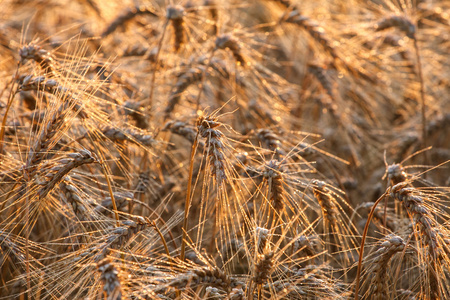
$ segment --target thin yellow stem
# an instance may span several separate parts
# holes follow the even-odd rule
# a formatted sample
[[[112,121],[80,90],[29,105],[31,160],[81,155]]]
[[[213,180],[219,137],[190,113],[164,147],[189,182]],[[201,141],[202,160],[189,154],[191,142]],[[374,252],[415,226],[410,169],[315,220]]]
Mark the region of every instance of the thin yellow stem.
[[[364,249],[365,242],[369,226],[375,212],[375,210],[377,206],[384,198],[387,194],[389,190],[388,188],[388,191],[387,191],[381,195],[379,199],[375,202],[368,216],[364,230],[362,238],[360,247],[358,264],[356,281],[355,290],[355,300],[359,300],[359,294],[360,278],[362,266],[362,261]]]
[[[426,107],[425,90],[423,77],[421,60],[419,50],[417,39],[414,39],[414,45],[416,57],[418,73],[418,78],[420,85],[421,107],[421,112],[422,134],[422,142],[423,148],[426,148],[428,144],[428,141],[426,125]],[[428,165],[428,152],[426,152],[425,155],[425,165]],[[424,176],[425,176],[426,179],[426,173]]]
[[[112,186],[106,167],[105,168],[104,158],[100,150],[99,149],[97,144],[95,140],[93,138],[93,144],[98,156],[100,157],[100,161],[99,162],[108,187],[108,190],[110,195],[114,213],[116,221],[116,226],[119,227],[120,225],[118,211],[114,195]],[[94,137],[90,134],[88,135],[92,138]]]
[[[151,223],[152,225],[155,229],[159,235],[164,246],[166,253],[168,257],[168,258],[172,258],[170,256],[170,252],[165,239],[162,233],[157,226],[156,221],[153,220]]]
[[[183,262],[185,259],[185,252],[187,233],[188,221],[188,217],[190,208],[191,200],[192,180],[193,172],[194,158],[197,147],[198,135],[198,131],[197,133],[193,143],[191,150],[190,160],[189,173],[187,190],[186,195],[185,207],[185,211],[183,225],[183,235],[181,243],[181,251],[180,258]]]
[[[13,91],[14,85],[14,79],[16,78],[19,71],[19,66],[20,62],[19,62],[17,67],[16,72],[12,80],[12,82],[10,92],[6,109],[4,114],[0,131],[0,155],[2,155],[3,151],[3,145],[5,130],[6,126],[7,116],[12,105],[14,97]]]

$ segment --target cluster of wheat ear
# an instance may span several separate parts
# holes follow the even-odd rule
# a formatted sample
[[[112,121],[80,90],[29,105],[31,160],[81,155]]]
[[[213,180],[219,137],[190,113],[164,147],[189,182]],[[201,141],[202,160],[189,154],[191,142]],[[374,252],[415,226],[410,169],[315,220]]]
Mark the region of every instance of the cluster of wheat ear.
[[[140,0],[110,1],[88,0],[4,0],[0,2],[0,230],[0,299],[345,299],[450,299],[450,133],[450,3],[445,0],[228,0]]]

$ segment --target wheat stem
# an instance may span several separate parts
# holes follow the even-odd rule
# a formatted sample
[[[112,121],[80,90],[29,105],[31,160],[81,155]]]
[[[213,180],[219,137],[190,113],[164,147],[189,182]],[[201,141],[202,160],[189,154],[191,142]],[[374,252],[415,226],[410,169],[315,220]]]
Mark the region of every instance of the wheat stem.
[[[0,156],[3,155],[3,146],[5,131],[7,118],[8,114],[13,102],[14,96],[13,90],[14,88],[15,82],[14,78],[17,78],[17,74],[18,76],[20,61],[17,66],[16,72],[12,80],[11,87],[6,108],[2,121],[0,132]]]
[[[185,259],[185,252],[187,233],[188,222],[188,218],[191,202],[192,179],[193,175],[194,159],[197,147],[197,142],[199,134],[197,131],[194,141],[192,145],[190,158],[189,173],[187,186],[185,206],[185,210],[183,224],[183,235],[181,243],[181,249],[180,258],[183,262]]]
[[[361,241],[359,255],[357,271],[357,274],[355,282],[355,294],[354,299],[357,300],[359,299],[359,293],[360,281],[362,265],[362,261],[363,257],[365,241],[366,239],[369,227],[371,221],[375,212],[377,206],[384,198],[389,192],[390,189],[389,189],[381,195],[374,204],[368,216]]]

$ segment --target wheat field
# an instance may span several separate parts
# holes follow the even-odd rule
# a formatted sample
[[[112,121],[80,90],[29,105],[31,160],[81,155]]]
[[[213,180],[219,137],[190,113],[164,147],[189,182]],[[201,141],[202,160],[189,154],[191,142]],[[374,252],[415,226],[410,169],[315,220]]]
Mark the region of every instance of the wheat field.
[[[0,0],[0,199],[0,299],[430,299],[450,299],[450,2],[445,0],[185,0],[132,0],[116,1],[82,0]]]

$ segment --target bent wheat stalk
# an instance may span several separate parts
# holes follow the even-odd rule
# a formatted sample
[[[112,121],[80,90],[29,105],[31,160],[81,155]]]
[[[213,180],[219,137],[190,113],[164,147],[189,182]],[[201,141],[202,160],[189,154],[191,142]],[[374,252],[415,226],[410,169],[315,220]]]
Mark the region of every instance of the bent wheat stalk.
[[[362,237],[360,246],[358,264],[357,269],[357,273],[355,281],[355,288],[354,299],[357,300],[359,299],[359,293],[360,281],[362,265],[363,254],[364,252],[364,247],[369,227],[371,221],[373,217],[376,210],[377,205],[389,194],[391,188],[387,188],[389,189],[381,195],[375,202],[367,218],[366,225],[365,225]]]

